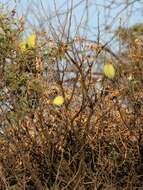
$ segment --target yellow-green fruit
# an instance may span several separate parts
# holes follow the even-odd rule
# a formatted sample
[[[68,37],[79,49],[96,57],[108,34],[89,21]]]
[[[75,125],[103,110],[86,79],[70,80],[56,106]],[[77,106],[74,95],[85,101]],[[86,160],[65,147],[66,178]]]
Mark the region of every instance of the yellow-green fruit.
[[[64,98],[61,96],[56,96],[53,101],[53,104],[59,106],[61,106],[64,102]]]
[[[105,76],[109,78],[110,79],[114,79],[115,75],[115,69],[113,65],[108,63],[109,64],[105,64],[104,66],[104,70],[103,68]]]
[[[21,42],[19,45],[20,49],[23,51],[27,50],[26,49],[26,43],[25,42]]]

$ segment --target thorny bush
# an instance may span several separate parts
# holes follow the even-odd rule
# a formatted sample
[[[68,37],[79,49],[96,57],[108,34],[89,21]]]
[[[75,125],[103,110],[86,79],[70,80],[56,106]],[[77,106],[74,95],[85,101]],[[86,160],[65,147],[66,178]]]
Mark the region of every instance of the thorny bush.
[[[52,35],[47,37],[47,33],[34,33],[36,38],[32,46],[26,46],[22,49],[20,45],[23,40],[22,36],[24,29],[24,23],[22,18],[18,20],[11,16],[2,13],[0,16],[0,188],[8,190],[13,189],[27,190],[38,189],[58,189],[67,190],[79,189],[83,190],[94,189],[125,189],[127,190],[143,188],[143,140],[142,136],[143,120],[143,69],[142,65],[143,61],[143,51],[140,38],[136,37],[135,41],[125,51],[116,56],[109,47],[77,37],[67,42],[55,40]],[[116,73],[113,80],[108,79],[103,72],[103,64],[107,62],[111,63],[115,67]],[[53,100],[58,95],[64,96],[64,104],[60,106],[53,105]],[[107,52],[106,58],[104,52]]]

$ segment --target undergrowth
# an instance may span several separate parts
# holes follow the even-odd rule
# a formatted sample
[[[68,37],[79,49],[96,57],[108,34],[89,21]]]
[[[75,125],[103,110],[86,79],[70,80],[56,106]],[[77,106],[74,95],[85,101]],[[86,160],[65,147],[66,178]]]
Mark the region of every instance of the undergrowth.
[[[142,88],[143,84],[143,69],[142,64],[143,58],[141,39],[137,36],[131,45],[121,54],[115,55],[110,48],[100,44],[83,39],[79,36],[69,41],[57,41],[52,35],[47,37],[47,33],[32,33],[36,36],[33,42],[25,41],[22,36],[24,29],[24,24],[23,19],[16,19],[13,17],[2,13],[0,16],[0,189],[3,190],[65,190],[90,190],[94,189],[103,190],[134,190],[143,188],[143,131],[143,92]],[[114,66],[116,73],[114,79],[110,79],[103,74],[103,64],[109,62]],[[64,99],[64,104],[60,106],[53,105],[53,100],[57,95],[61,95]],[[93,68],[96,66],[100,67],[97,71]],[[108,55],[104,57],[106,51]],[[73,73],[71,78],[69,73]]]

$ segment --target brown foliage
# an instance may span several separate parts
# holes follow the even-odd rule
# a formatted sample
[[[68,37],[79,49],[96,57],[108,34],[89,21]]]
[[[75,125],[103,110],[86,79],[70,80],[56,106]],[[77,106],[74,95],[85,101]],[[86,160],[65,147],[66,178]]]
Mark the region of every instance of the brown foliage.
[[[1,76],[0,87],[1,91],[0,96],[1,105],[0,116],[1,125],[0,138],[0,188],[9,190],[12,189],[30,190],[35,189],[39,190],[46,189],[54,190],[58,189],[67,190],[79,189],[83,190],[94,189],[124,189],[129,190],[134,189],[138,189],[143,187],[142,179],[143,149],[142,129],[143,125],[143,93],[142,88],[143,82],[142,51],[142,47],[137,48],[140,53],[138,59],[138,52],[131,53],[134,48],[134,45],[127,50],[128,55],[121,65],[117,55],[116,55],[105,45],[98,44],[79,37],[69,42],[59,42],[50,38],[43,42],[37,40],[37,47],[21,51],[18,45],[20,38],[19,28],[15,29],[11,28],[11,24],[8,19],[7,27],[9,27],[11,38],[4,27],[4,35],[0,34],[2,40],[0,44],[2,48],[0,54],[1,63],[0,68]],[[116,67],[116,75],[114,80],[110,80],[103,75],[101,63],[104,51],[110,55],[105,60],[110,62]],[[66,102],[61,106],[55,106],[51,103],[56,95],[62,95]],[[11,47],[11,40],[17,33],[17,41],[13,42]],[[99,73],[94,67],[99,66]],[[39,34],[38,38],[44,38]],[[72,78],[69,77],[72,72]]]

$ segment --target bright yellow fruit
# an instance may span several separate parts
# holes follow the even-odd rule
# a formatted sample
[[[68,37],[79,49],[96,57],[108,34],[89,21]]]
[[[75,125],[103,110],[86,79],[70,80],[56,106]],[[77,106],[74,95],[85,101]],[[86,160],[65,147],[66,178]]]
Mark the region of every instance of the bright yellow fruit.
[[[108,64],[110,63],[104,65],[104,70],[103,68],[105,76],[109,78],[109,79],[113,79],[115,76],[115,69],[112,64]]]
[[[28,47],[33,48],[35,47],[36,43],[36,36],[37,35],[33,34],[29,36],[26,41],[28,46]]]
[[[53,104],[59,106],[61,106],[64,102],[64,98],[61,96],[56,96],[53,101]]]
[[[36,36],[37,35],[33,34],[29,36],[26,40],[21,42],[19,45],[20,49],[23,51],[25,51],[29,48],[35,48],[36,44]]]

